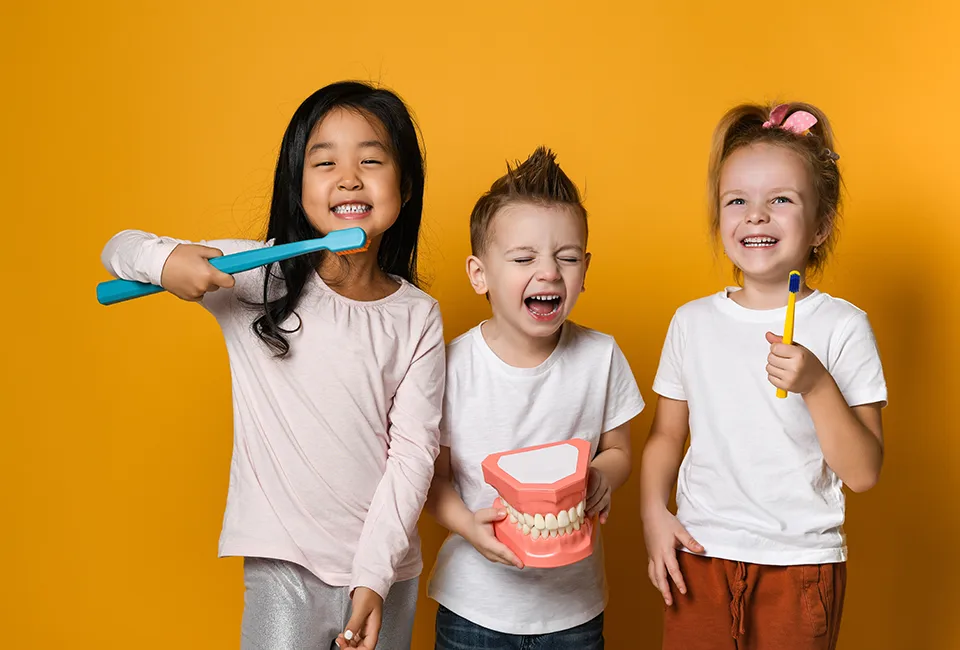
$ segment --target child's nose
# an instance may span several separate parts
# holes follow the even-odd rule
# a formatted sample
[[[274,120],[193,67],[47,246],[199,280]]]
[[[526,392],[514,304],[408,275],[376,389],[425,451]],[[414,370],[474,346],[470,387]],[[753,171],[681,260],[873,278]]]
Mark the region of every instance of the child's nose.
[[[540,265],[538,272],[538,279],[545,281],[556,281],[560,279],[561,275],[559,267],[557,263],[551,260],[552,261],[547,261]]]
[[[356,191],[362,188],[362,184],[358,176],[355,174],[350,173],[343,176],[338,183],[338,188],[345,191]]]
[[[747,223],[751,223],[755,224],[760,223],[765,223],[769,221],[769,215],[765,206],[761,206],[757,207],[754,207],[747,211],[746,218]]]

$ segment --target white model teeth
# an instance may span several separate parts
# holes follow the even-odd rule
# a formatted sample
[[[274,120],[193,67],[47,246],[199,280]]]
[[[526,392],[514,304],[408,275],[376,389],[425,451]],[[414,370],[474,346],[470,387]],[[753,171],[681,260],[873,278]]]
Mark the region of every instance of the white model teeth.
[[[501,498],[503,505],[509,516],[509,521],[525,536],[529,535],[533,539],[545,539],[568,535],[580,530],[584,520],[585,502],[581,501],[577,506],[554,513],[538,513],[532,514],[521,512]]]
[[[547,302],[550,301],[560,300],[560,295],[533,295],[528,299]]]
[[[361,213],[366,212],[372,209],[370,205],[355,203],[349,203],[336,206],[331,210],[337,214],[342,214]]]

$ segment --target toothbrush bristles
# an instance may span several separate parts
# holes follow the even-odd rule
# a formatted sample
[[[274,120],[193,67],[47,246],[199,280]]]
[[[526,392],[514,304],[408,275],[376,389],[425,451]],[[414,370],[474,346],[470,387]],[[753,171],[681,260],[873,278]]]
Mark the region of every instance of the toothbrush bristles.
[[[335,253],[342,256],[364,252],[368,250],[369,246],[369,241],[362,246],[363,247],[339,251]]]

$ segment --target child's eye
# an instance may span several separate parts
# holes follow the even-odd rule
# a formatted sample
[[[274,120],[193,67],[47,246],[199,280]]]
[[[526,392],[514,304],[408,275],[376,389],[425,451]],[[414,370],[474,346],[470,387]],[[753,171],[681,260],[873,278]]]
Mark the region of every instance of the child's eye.
[[[743,205],[745,204],[745,200],[741,198],[736,198],[731,200],[726,204],[727,206],[732,205]]]
[[[562,257],[561,256],[560,261],[567,263],[576,263],[580,261],[579,258],[575,257]]]
[[[525,264],[530,262],[533,261],[533,258],[528,257],[525,257],[521,258],[517,258],[513,260],[516,263],[521,264]]]
[[[790,198],[783,196],[779,196],[774,199],[774,203],[792,203],[792,201]]]
[[[332,161],[322,161],[317,163],[313,166],[318,167],[323,167],[334,166],[335,162],[334,164]]]
[[[362,164],[372,164],[381,165],[382,161],[377,160],[373,159],[362,160]]]

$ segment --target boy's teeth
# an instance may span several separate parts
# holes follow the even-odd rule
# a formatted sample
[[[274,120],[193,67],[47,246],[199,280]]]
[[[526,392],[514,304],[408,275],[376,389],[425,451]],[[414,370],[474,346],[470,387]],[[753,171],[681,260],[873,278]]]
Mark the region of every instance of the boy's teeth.
[[[534,295],[529,298],[533,300],[546,301],[559,300],[561,296],[557,295]]]

